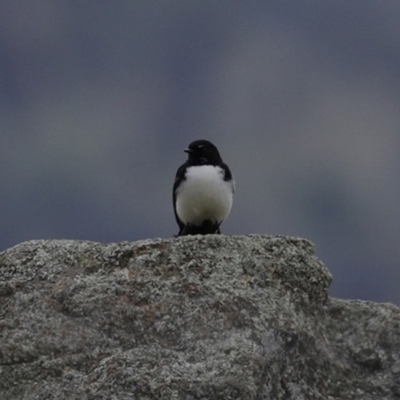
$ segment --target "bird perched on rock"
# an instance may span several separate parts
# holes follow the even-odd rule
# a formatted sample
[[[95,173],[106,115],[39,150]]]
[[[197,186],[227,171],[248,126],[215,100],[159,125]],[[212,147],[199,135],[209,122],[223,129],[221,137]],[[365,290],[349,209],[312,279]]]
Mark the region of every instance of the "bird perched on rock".
[[[173,202],[175,217],[180,228],[177,236],[220,233],[220,225],[230,212],[232,206],[234,189],[234,183],[230,169],[223,161],[216,146],[207,140],[196,140],[190,144],[188,148],[184,150],[188,155],[188,159],[177,171],[173,188]]]

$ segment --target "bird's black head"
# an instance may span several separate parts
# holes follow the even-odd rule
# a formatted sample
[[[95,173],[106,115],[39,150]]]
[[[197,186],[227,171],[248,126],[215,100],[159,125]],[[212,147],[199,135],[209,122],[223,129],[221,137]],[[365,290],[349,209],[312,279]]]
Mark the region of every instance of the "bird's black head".
[[[206,140],[197,140],[192,142],[186,150],[185,148],[185,152],[187,152],[189,157],[189,162],[194,165],[206,165],[208,164],[213,165],[217,165],[222,163],[222,159],[216,146],[210,142]]]

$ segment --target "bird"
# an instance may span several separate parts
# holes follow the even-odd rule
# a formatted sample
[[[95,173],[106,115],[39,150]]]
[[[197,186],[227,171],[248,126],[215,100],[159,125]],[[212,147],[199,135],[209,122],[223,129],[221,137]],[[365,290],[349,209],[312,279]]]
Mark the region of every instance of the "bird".
[[[175,218],[179,228],[178,236],[202,234],[221,234],[220,225],[228,216],[232,207],[235,184],[233,177],[228,165],[224,163],[216,146],[208,140],[195,140],[184,150],[188,155],[188,160],[177,169],[173,189],[173,203]]]

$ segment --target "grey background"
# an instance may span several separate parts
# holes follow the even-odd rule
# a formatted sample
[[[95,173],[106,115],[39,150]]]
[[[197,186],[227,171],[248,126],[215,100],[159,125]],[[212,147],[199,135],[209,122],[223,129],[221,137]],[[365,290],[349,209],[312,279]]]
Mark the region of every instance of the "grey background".
[[[97,1],[17,0],[0,3],[0,213],[1,217],[0,250],[33,238],[69,238],[107,242],[171,236],[177,232],[171,204],[171,189],[176,169],[185,159],[184,148],[193,140],[203,138],[215,142],[236,177],[237,190],[231,215],[221,228],[225,234],[256,233],[294,235],[308,238],[317,245],[317,254],[335,276],[331,291],[334,296],[400,303],[399,279],[400,115],[400,2],[358,0],[272,1]]]

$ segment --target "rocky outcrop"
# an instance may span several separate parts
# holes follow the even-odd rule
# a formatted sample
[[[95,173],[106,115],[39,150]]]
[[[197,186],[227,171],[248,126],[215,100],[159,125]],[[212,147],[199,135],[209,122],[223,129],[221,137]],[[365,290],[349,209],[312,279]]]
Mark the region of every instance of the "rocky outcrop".
[[[25,242],[0,254],[0,399],[116,399],[224,399],[324,399],[400,399],[400,311],[394,305],[332,299],[327,295],[331,277],[324,265],[315,257],[313,245],[309,241],[288,237],[207,235],[164,240],[149,240],[132,243],[106,244],[61,240]]]

